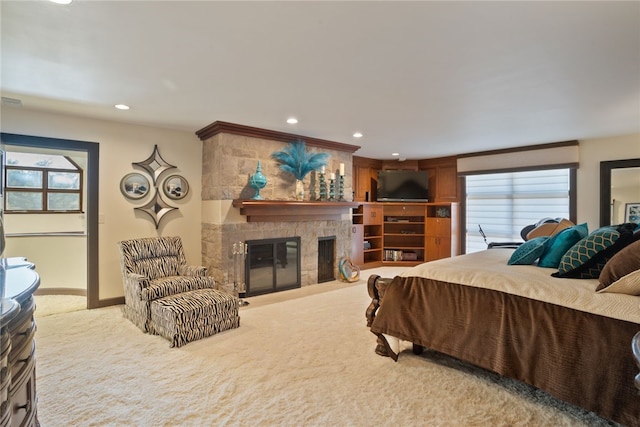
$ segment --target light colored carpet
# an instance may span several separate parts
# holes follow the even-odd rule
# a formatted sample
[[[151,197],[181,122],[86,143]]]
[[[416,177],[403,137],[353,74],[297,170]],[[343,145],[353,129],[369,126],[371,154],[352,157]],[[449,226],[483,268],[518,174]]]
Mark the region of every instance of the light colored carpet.
[[[75,311],[84,310],[87,308],[87,296],[63,295],[36,295],[34,297],[36,305],[36,318]]]
[[[434,426],[558,426],[608,425],[602,419],[556,400],[529,387],[468,366],[439,354],[412,355],[408,342],[397,363],[374,354],[375,337],[366,327],[364,313],[369,301],[364,282],[293,299],[241,308],[241,327],[172,350],[164,338],[144,334],[122,316],[120,306],[37,317],[37,380],[39,421],[45,427],[68,426],[331,426],[411,425]]]

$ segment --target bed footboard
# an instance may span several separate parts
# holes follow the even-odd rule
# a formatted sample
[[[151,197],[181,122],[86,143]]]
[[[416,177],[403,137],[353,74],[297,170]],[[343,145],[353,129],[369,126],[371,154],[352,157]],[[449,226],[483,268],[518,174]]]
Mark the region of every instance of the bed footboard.
[[[367,284],[368,293],[372,300],[367,309],[365,315],[367,322],[367,327],[370,327],[372,324],[381,301],[387,288],[393,279],[384,278],[374,274],[369,277]]]
[[[372,300],[366,310],[365,316],[367,320],[367,327],[371,327],[380,304],[385,292],[393,279],[383,278],[378,275],[371,275],[368,280],[367,287],[368,293]],[[376,354],[387,357],[391,357],[384,340],[382,337],[378,336],[377,341],[377,345],[375,350]]]
[[[393,280],[392,278],[384,278],[374,274],[369,277],[367,284],[368,293],[372,300],[367,309],[365,315],[367,322],[367,327],[371,327],[378,309],[386,291],[391,284]],[[394,353],[389,350],[386,341],[380,336],[377,337],[377,345],[375,350],[376,354],[387,357],[392,357],[396,361],[397,355],[391,353]],[[417,355],[422,353],[425,349],[423,347],[414,343],[413,346],[413,353]]]
[[[633,337],[632,342],[632,350],[638,367],[640,370],[640,332],[639,332]],[[638,373],[635,378],[635,385],[640,391],[640,373]]]

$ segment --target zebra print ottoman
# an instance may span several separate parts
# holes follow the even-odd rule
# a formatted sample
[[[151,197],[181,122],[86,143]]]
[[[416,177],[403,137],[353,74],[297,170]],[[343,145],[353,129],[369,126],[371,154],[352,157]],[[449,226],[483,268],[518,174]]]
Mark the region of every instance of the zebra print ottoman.
[[[184,292],[155,300],[151,302],[151,320],[154,332],[170,341],[172,347],[179,347],[187,343],[227,330],[239,327],[240,323],[238,298],[218,290],[208,288]]]

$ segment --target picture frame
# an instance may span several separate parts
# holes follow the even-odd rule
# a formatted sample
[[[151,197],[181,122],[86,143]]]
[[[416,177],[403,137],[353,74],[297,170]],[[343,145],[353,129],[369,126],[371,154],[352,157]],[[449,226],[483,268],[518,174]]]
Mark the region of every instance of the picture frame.
[[[179,175],[171,175],[165,179],[162,186],[163,193],[170,199],[175,200],[179,200],[185,198],[189,191],[189,183],[183,176]]]
[[[129,173],[122,178],[120,184],[120,189],[122,194],[127,198],[135,200],[143,198],[149,193],[150,187],[150,183],[148,179],[143,175],[139,173]]]
[[[640,224],[640,202],[636,202],[632,203],[625,203],[625,223],[633,223]]]

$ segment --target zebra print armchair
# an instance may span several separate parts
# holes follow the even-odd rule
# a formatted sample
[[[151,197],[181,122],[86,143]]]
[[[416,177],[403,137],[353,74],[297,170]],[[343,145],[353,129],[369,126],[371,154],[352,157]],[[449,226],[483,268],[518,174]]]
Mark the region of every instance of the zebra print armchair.
[[[118,243],[125,298],[124,316],[145,332],[155,334],[154,326],[151,320],[151,302],[157,299],[193,290],[207,288],[215,288],[215,282],[213,278],[206,275],[207,269],[202,266],[193,266],[187,265],[183,249],[181,237],[142,238],[122,241]]]

